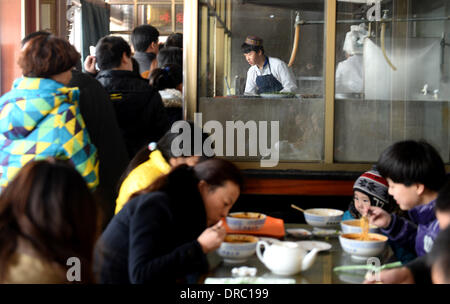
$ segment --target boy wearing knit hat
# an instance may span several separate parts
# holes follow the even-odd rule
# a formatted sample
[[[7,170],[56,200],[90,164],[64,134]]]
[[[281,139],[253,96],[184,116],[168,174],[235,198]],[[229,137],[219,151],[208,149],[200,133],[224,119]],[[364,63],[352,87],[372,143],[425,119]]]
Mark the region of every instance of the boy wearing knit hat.
[[[285,62],[277,58],[267,56],[264,54],[263,41],[262,39],[256,36],[248,36],[245,40],[241,47],[243,53],[247,62],[252,66],[248,69],[245,91],[246,94],[256,94],[282,92],[294,92],[297,88],[294,77]]]
[[[359,219],[362,215],[366,215],[370,206],[374,206],[382,208],[388,212],[390,212],[392,208],[392,204],[389,203],[388,186],[387,182],[377,171],[373,169],[362,174],[355,182],[353,188],[354,194],[353,201],[350,203],[348,211],[343,215],[343,220],[352,219]]]
[[[355,182],[353,188],[354,195],[353,200],[350,204],[348,209],[344,214],[342,220],[349,220],[362,218],[360,216],[367,215],[370,207],[378,207],[387,212],[392,212],[397,213],[398,208],[394,203],[393,199],[390,198],[388,192],[388,184],[387,180],[383,178],[377,170],[373,169],[362,174]],[[416,258],[416,254],[410,250],[396,244],[394,242],[388,241],[388,243],[394,254],[396,259],[404,264],[409,262]]]

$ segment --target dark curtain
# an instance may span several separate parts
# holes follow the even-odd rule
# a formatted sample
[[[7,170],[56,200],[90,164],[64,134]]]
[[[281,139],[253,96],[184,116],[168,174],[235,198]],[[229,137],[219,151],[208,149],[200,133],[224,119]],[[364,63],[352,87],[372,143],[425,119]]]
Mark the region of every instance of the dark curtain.
[[[109,26],[110,20],[110,8],[109,4],[103,3],[94,3],[90,1],[86,0],[81,0],[82,24],[82,58],[84,63],[85,58],[90,54],[89,49],[90,46],[95,46],[100,38],[110,34]]]

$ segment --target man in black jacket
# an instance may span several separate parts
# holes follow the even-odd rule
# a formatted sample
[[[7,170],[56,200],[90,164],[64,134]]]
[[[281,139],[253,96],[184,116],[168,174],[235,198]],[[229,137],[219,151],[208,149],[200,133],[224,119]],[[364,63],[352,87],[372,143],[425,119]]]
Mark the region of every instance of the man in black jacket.
[[[138,150],[152,141],[157,142],[170,128],[166,111],[164,107],[160,96],[157,90],[153,89],[146,81],[133,72],[130,46],[122,37],[108,36],[101,39],[96,46],[96,56],[97,62],[100,72],[96,77],[109,93],[116,112],[117,120],[122,131],[130,158],[133,158]]]
[[[69,86],[79,87],[80,93],[80,110],[92,141],[97,148],[99,160],[100,160],[99,175],[100,182],[94,194],[101,207],[103,214],[103,227],[105,227],[114,214],[115,206],[115,202],[118,192],[118,182],[129,161],[128,154],[122,134],[117,122],[115,111],[112,105],[108,94],[99,82],[88,74],[73,70],[71,80]]]

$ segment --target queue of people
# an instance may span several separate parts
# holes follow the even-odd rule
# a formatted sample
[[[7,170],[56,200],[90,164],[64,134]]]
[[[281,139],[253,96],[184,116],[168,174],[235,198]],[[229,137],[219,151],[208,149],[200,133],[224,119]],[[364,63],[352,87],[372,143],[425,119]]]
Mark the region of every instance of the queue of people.
[[[173,145],[180,133],[170,131],[181,117],[173,115],[170,120],[167,112],[171,107],[181,108],[181,100],[168,93],[182,90],[182,64],[180,35],[175,35],[160,51],[158,42],[159,32],[151,26],[142,26],[133,30],[134,57],[129,44],[122,37],[106,36],[97,43],[95,57],[88,58],[84,67],[97,78],[73,69],[80,57],[77,51],[66,41],[44,32],[35,33],[24,39],[19,61],[23,76],[15,81],[11,91],[0,97],[0,191],[0,283],[67,283],[67,260],[76,256],[82,266],[82,276],[77,282],[96,283],[195,282],[208,268],[207,254],[217,249],[226,237],[221,219],[227,215],[243,190],[243,178],[236,166],[225,160],[194,154],[194,129],[190,134],[188,153],[177,155],[173,154]],[[387,236],[396,256],[405,267],[381,272],[381,281],[389,283],[450,283],[449,255],[450,189],[443,162],[437,151],[427,142],[410,140],[394,143],[382,153],[373,170],[364,173],[355,181],[353,198],[345,218],[359,218],[364,215]],[[251,66],[248,73],[246,93],[289,92],[296,89],[291,73],[281,59],[265,56],[262,39],[249,35],[241,48]],[[202,132],[202,146],[208,135]],[[148,70],[149,79],[141,77]],[[100,71],[91,69],[96,64]],[[137,63],[133,70],[133,57]],[[197,127],[189,123],[191,130]]]

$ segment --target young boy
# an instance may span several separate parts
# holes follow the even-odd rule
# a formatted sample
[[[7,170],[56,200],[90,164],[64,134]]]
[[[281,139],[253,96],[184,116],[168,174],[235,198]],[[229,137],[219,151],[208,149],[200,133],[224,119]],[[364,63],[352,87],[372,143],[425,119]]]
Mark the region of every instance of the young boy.
[[[353,200],[350,204],[348,209],[343,216],[343,220],[358,219],[363,215],[366,215],[370,206],[377,206],[389,212],[393,209],[390,203],[389,205],[388,186],[387,181],[375,170],[371,170],[362,174],[355,182],[353,189],[354,197],[353,195]]]
[[[396,143],[387,148],[380,157],[377,164],[377,168],[381,175],[388,180],[389,188],[388,192],[392,195],[402,210],[407,210],[410,220],[390,214],[378,207],[369,207],[370,223],[380,227],[382,232],[388,236],[390,240],[403,247],[415,249],[417,256],[422,256],[429,252],[439,231],[439,225],[435,215],[435,202],[439,191],[446,179],[445,166],[438,152],[429,144],[423,141],[415,141],[409,140]]]
[[[353,200],[350,204],[348,209],[343,216],[343,220],[360,219],[362,215],[366,215],[371,206],[379,207],[388,212],[397,212],[398,208],[395,204],[392,199],[389,198],[387,181],[381,176],[377,170],[373,169],[362,174],[355,182],[353,187],[354,195]],[[414,250],[408,250],[389,240],[389,244],[392,249],[397,260],[398,260],[405,264],[415,259],[416,255]]]

